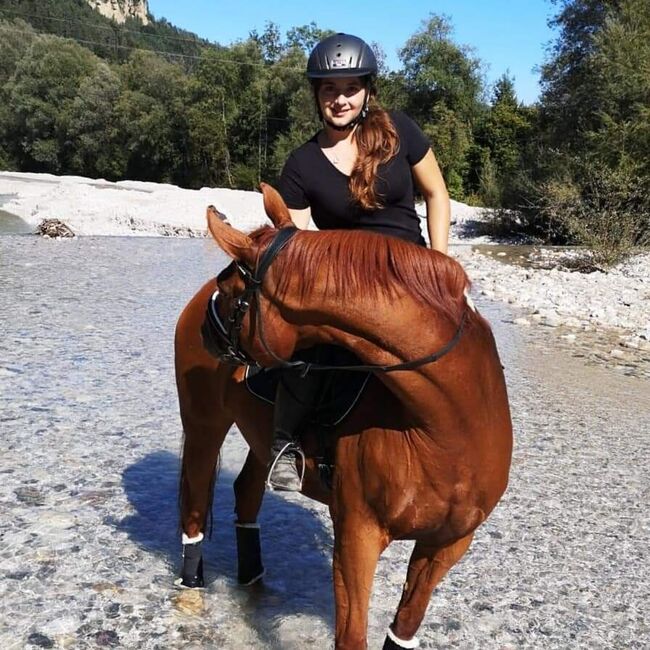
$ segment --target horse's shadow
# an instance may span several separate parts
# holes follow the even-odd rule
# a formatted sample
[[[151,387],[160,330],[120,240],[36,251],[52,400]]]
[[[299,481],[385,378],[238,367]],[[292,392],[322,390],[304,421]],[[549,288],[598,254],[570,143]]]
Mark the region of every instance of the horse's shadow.
[[[211,584],[218,582],[231,592],[232,598],[261,639],[271,648],[276,637],[274,630],[278,618],[293,614],[317,616],[332,628],[333,616],[333,597],[323,598],[323,594],[331,594],[331,534],[316,515],[302,504],[308,504],[301,496],[301,504],[270,493],[266,493],[259,520],[262,528],[262,551],[267,574],[262,583],[246,588],[236,584],[236,550],[234,520],[233,474],[222,468],[215,488],[213,510],[213,535],[203,544],[208,598]],[[181,567],[181,550],[177,496],[180,460],[170,452],[155,452],[146,456],[126,469],[123,474],[123,488],[136,513],[113,523],[117,528],[127,533],[132,540],[148,552],[164,556],[173,569],[169,576],[170,588]]]

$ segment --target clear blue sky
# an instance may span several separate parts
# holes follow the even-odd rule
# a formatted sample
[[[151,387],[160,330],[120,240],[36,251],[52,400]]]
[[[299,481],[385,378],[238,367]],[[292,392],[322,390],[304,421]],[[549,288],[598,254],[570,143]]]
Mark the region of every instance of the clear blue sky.
[[[323,2],[319,0],[170,0],[149,0],[149,11],[157,18],[164,17],[176,26],[189,30],[208,40],[225,45],[248,37],[249,32],[255,29],[261,33],[269,21],[276,23],[284,35],[289,28],[314,22],[321,28],[351,33],[381,44],[386,53],[388,66],[392,69],[400,68],[397,52],[431,13],[444,14],[452,20],[455,43],[473,47],[478,58],[484,63],[487,82],[492,83],[506,71],[514,78],[518,98],[527,103],[535,102],[539,94],[538,73],[533,70],[544,61],[545,47],[554,39],[554,32],[547,27],[547,20],[556,13],[550,0],[395,0],[348,0],[344,2]]]

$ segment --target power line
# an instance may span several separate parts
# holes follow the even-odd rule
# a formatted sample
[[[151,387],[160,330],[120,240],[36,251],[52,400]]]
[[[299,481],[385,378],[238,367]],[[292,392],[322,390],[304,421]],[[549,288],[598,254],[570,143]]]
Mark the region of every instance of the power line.
[[[131,46],[121,45],[117,43],[91,41],[70,36],[60,37],[87,45],[94,45],[109,48],[161,54],[167,56],[193,60],[201,60],[203,56],[181,54],[173,52]],[[225,63],[243,66],[249,66],[267,69],[279,69],[294,72],[304,73],[303,68],[297,68],[275,64],[271,65],[262,63],[238,61],[230,59],[220,58],[214,58],[211,60],[221,63]],[[11,32],[30,35],[32,32],[13,28],[5,27],[0,24],[0,31]]]

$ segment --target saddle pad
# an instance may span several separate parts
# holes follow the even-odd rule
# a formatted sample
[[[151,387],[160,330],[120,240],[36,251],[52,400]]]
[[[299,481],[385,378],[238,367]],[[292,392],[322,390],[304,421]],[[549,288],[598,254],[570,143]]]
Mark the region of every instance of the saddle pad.
[[[341,423],[361,397],[370,377],[371,373],[356,372],[341,370],[332,370],[328,371],[317,371],[323,378],[323,389],[315,406],[311,422],[321,426],[332,427]],[[280,368],[263,368],[247,366],[245,376],[245,384],[251,394],[269,403],[274,404],[278,383],[284,372],[297,372]],[[326,365],[354,365],[362,363],[354,354],[340,347],[328,345],[322,345],[298,353],[294,358]]]

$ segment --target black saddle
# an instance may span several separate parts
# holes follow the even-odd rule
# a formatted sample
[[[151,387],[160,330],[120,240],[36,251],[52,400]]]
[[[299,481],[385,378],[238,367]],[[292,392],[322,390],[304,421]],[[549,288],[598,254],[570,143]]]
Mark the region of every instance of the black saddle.
[[[333,427],[341,423],[359,400],[372,373],[355,372],[343,370],[316,371],[322,376],[318,399],[313,406],[310,422],[320,427]],[[246,370],[245,379],[246,386],[251,394],[269,403],[274,404],[278,384],[285,373],[299,371],[280,368],[263,368],[248,366]],[[320,345],[297,353],[292,360],[298,359],[311,363],[326,365],[343,366],[356,365],[361,363],[357,356],[343,348],[331,345]]]

